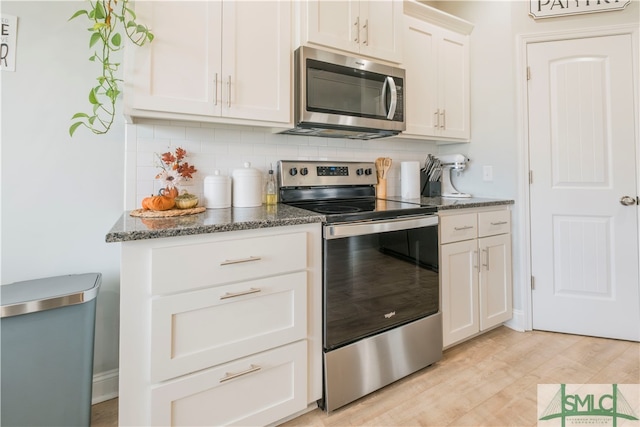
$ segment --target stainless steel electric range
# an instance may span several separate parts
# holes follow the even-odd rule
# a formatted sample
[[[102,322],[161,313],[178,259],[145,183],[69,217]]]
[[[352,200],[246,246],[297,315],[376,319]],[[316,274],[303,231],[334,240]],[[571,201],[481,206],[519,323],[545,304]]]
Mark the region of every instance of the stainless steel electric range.
[[[375,198],[376,172],[373,162],[279,161],[278,166],[279,197],[282,203],[324,214],[326,219],[323,229],[323,317],[324,391],[320,406],[328,411],[332,411],[388,384],[438,361],[442,356],[442,328],[438,263],[438,243],[436,207]]]

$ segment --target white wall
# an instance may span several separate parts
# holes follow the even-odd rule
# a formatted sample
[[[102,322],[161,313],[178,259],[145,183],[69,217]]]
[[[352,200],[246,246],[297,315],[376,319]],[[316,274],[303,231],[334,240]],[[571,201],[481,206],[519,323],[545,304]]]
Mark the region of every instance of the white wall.
[[[2,192],[2,243],[1,284],[44,277],[89,272],[102,272],[102,284],[98,298],[94,372],[108,372],[118,367],[119,245],[105,243],[105,235],[123,212],[124,148],[124,123],[121,117],[107,136],[96,136],[80,128],[72,139],[68,134],[71,115],[88,109],[87,96],[99,70],[89,60],[87,23],[76,20],[68,22],[68,18],[85,3],[76,1],[2,1],[2,13],[18,16],[16,72],[1,71],[2,120],[1,138]]]

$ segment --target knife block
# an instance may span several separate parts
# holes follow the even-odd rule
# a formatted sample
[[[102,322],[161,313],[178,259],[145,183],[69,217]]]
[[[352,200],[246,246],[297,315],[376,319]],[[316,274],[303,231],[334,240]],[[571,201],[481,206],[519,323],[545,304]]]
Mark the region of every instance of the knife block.
[[[441,197],[441,181],[428,181],[426,174],[421,174],[421,195],[427,197]]]

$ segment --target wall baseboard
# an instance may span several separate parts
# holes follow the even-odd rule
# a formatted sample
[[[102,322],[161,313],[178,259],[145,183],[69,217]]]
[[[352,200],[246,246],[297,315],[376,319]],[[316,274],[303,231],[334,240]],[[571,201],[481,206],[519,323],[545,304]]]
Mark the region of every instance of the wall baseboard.
[[[118,369],[111,370],[96,374],[93,375],[92,404],[103,402],[118,397],[119,371]]]
[[[524,317],[524,310],[519,310],[513,309],[513,318],[508,321],[504,323],[505,326],[517,331],[522,332],[526,331]]]

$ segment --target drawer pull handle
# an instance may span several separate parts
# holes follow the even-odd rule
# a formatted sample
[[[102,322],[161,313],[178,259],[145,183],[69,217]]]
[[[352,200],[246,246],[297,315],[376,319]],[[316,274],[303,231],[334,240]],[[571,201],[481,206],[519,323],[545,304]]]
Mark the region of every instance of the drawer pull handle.
[[[251,257],[241,259],[227,260],[224,261],[220,263],[221,266],[234,264],[250,262],[257,261],[261,260],[261,257],[249,256]]]
[[[494,226],[500,225],[504,225],[507,224],[507,221],[501,221],[497,222],[491,222],[490,224]]]
[[[482,264],[486,269],[488,271],[490,270],[489,265],[489,253],[488,249],[482,249],[482,252],[485,253],[485,257],[486,263]]]
[[[256,365],[251,364],[249,369],[239,372],[235,373],[231,373],[227,372],[224,377],[220,378],[219,382],[221,383],[227,381],[231,380],[235,378],[255,372],[261,370],[261,367]]]
[[[468,230],[466,229],[471,229],[474,227],[467,225],[469,226],[455,227],[454,226],[454,230],[459,231]]]
[[[222,300],[237,297],[251,294],[261,292],[261,289],[257,288],[250,288],[250,289],[243,291],[233,293],[227,292],[219,298]]]

